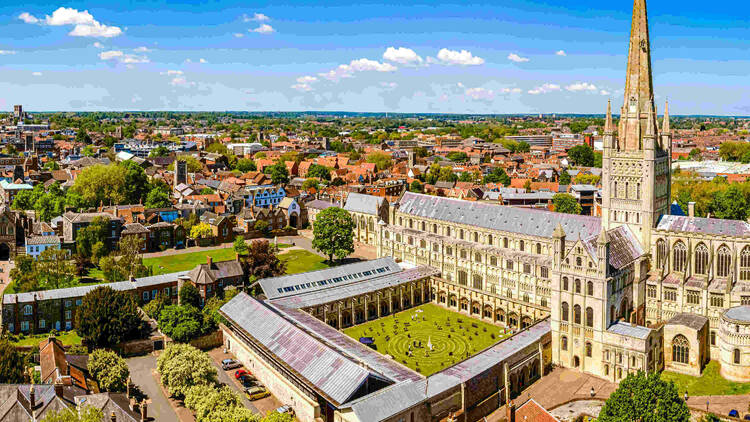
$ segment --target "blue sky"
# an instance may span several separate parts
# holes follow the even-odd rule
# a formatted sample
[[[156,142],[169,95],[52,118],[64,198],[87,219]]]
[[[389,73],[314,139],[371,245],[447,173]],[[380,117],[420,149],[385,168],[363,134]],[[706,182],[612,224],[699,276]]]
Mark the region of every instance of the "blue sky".
[[[500,2],[426,1],[267,1],[118,1],[52,3],[33,1],[0,5],[0,110],[9,110],[19,102],[30,110],[303,110],[479,113],[603,113],[609,97],[617,108],[621,103],[632,2],[508,0]],[[668,97],[672,114],[750,115],[750,4],[737,1],[722,2],[718,11],[702,2],[669,0],[649,3],[655,91],[660,110]]]

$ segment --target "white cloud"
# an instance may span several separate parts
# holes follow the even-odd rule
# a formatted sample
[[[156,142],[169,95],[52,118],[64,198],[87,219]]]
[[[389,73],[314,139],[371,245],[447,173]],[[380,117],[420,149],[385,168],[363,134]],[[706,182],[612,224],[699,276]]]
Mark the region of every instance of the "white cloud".
[[[164,72],[162,72],[159,74],[171,76],[182,75],[184,74],[184,72],[180,70],[168,70]]]
[[[184,76],[176,76],[170,81],[170,85],[174,86],[185,87],[191,87],[195,85],[195,83],[193,82],[188,81]]]
[[[394,89],[399,85],[395,82],[380,82],[380,86],[388,90],[390,90]]]
[[[565,56],[567,55],[565,51],[564,50],[560,50],[555,53],[558,56]]]
[[[312,90],[313,88],[309,85],[311,84],[303,83],[297,83],[299,84],[294,84],[290,87],[301,92],[308,92]]]
[[[53,15],[47,15],[45,19],[46,25],[54,26],[88,24],[92,24],[96,22],[92,15],[86,10],[82,11],[72,8],[60,7],[51,14]]]
[[[249,30],[249,31],[257,33],[265,34],[269,34],[275,32],[274,28],[271,26],[267,24],[261,24],[261,25],[254,29]]]
[[[207,60],[203,59],[205,58],[200,58],[199,61],[199,63],[207,63]]]
[[[517,63],[528,62],[529,60],[528,58],[522,57],[514,53],[512,53],[507,56],[507,57],[509,60]]]
[[[460,65],[464,66],[473,65],[480,65],[484,63],[484,59],[472,55],[472,53],[466,50],[456,51],[443,48],[438,53],[437,58],[445,64],[452,65]]]
[[[260,13],[255,12],[257,13],[254,13],[252,17],[251,17],[247,15],[243,15],[243,21],[246,22],[256,21],[259,22],[268,21],[271,19],[267,15]]]
[[[27,12],[22,12],[17,18],[28,24],[36,24],[40,22],[40,20]]]
[[[42,72],[36,71],[34,72],[32,72],[32,76],[37,76],[35,77],[42,76]]]
[[[460,82],[458,82],[457,85],[459,88],[464,88],[464,84]]]
[[[492,100],[495,96],[494,90],[478,87],[476,88],[469,88],[465,90],[465,95],[469,96],[475,100]]]
[[[234,37],[239,38],[245,37],[244,36],[244,34],[242,33],[233,33]]]
[[[122,34],[122,30],[118,27],[104,25],[97,22],[91,25],[83,24],[76,25],[68,35],[80,37],[88,37],[109,38],[118,36]]]
[[[565,89],[572,92],[591,91],[595,91],[598,89],[595,85],[585,82],[578,82],[572,84],[565,87]]]
[[[141,46],[136,48],[132,51],[139,52],[149,52],[152,50],[145,46]]]
[[[12,55],[16,54],[16,51],[12,50],[0,50],[0,55]]]
[[[102,49],[106,47],[101,43],[97,41],[93,45],[95,48]]]
[[[392,47],[388,47],[383,55],[383,59],[393,62],[398,63],[405,65],[414,65],[422,63],[423,59],[413,50],[408,48],[402,47],[396,48]]]
[[[556,84],[546,83],[533,89],[528,91],[529,94],[535,95],[547,93],[555,91],[560,91],[561,87]]]
[[[519,88],[503,88],[502,91],[502,93],[509,94],[515,94],[520,93],[523,91]]]
[[[390,72],[397,70],[398,68],[388,63],[382,63],[377,61],[364,58],[361,59],[353,60],[348,64],[343,64],[334,69],[324,73],[320,73],[319,76],[333,81],[337,81],[343,78],[348,78],[352,77],[354,73],[367,71]]]
[[[605,95],[610,95],[611,93],[612,92],[603,89],[601,90],[600,90],[599,94],[602,95],[607,96]]]
[[[110,50],[99,53],[99,58],[106,61],[110,60],[114,60],[118,61],[122,63],[129,64],[148,63],[149,59],[145,56],[140,56],[132,54],[126,54],[119,50]]]
[[[299,83],[306,84],[312,83],[318,81],[318,78],[313,76],[301,76],[303,77],[299,77],[295,80]]]

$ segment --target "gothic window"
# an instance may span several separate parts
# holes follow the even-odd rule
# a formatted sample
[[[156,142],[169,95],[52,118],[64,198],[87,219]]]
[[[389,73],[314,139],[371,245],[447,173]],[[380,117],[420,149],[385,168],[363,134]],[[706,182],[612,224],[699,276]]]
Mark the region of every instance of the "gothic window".
[[[727,277],[729,274],[731,266],[731,253],[728,247],[723,244],[719,249],[717,255],[717,277]]]
[[[482,289],[482,277],[479,275],[474,275],[473,278],[473,287],[476,289]]]
[[[722,294],[714,294],[712,293],[710,297],[710,305],[713,307],[718,307],[720,308],[724,306],[724,295]]]
[[[641,187],[640,183],[637,183],[636,188],[636,199],[640,200],[641,198]]]
[[[425,231],[426,230],[426,226],[424,221],[422,221],[421,224],[421,231]]]
[[[478,242],[479,240],[479,236],[477,232],[474,232],[473,235],[473,240],[474,242]]]
[[[586,311],[586,320],[585,322],[587,327],[592,327],[593,329],[594,323],[594,313],[593,308],[587,306]]]
[[[567,338],[566,336],[561,336],[561,350],[566,351],[567,351],[568,347],[568,343]]]
[[[627,200],[629,197],[629,182],[625,182],[625,194],[624,196]],[[626,222],[627,220],[627,213],[626,215]]]
[[[594,294],[593,291],[593,282],[589,281],[587,283],[587,293],[590,297],[591,296]]]
[[[750,246],[745,246],[742,250],[740,257],[740,280],[750,280]]]
[[[466,250],[462,250],[461,249],[460,254],[461,259],[465,259],[467,258],[467,254]]]
[[[445,250],[446,255],[451,256],[452,256],[452,247],[446,247]]]
[[[688,364],[689,362],[689,342],[685,337],[681,335],[677,335],[672,342],[672,360],[679,363]]]
[[[508,248],[509,241],[507,237],[505,238],[503,238],[503,246],[504,248]]]
[[[736,347],[733,351],[733,360],[734,364],[740,364],[740,350],[737,348]]]
[[[493,256],[491,256],[490,260],[490,264],[493,266],[497,266],[497,257]]]
[[[592,357],[592,346],[591,342],[586,342],[585,349],[586,357]]]
[[[716,345],[716,331],[711,331],[710,334],[710,344],[714,346]]]
[[[438,226],[435,224],[433,224],[432,227],[432,232],[436,234],[438,233]]]
[[[569,290],[568,279],[567,277],[563,277],[562,281],[563,283],[563,287],[561,288],[565,291],[567,291]]]
[[[477,263],[481,263],[482,262],[482,258],[481,254],[477,252],[476,254],[475,252],[475,260]]]
[[[581,267],[582,265],[582,261],[581,257],[577,257],[576,260],[576,266]]]
[[[701,292],[699,291],[691,290],[687,290],[686,295],[686,299],[688,304],[699,305],[701,301]]]
[[[487,243],[488,245],[492,245],[493,243],[493,237],[491,234],[487,236]]]
[[[542,245],[539,243],[537,243],[536,246],[536,252],[537,254],[541,254],[542,252]]]
[[[523,296],[523,301],[529,303],[530,301],[530,299],[529,295],[525,293]]]
[[[426,246],[426,241],[424,240],[420,240],[420,248],[425,248]]]
[[[687,254],[687,249],[682,241],[678,241],[674,246],[673,255],[673,260],[675,272],[676,271],[684,272],[686,270]]]
[[[613,185],[612,190],[613,195],[616,199],[618,197],[617,186],[617,181],[613,181]]]
[[[573,315],[575,324],[581,324],[581,317],[582,317],[581,313],[581,309],[580,305],[576,305],[575,304],[573,312],[575,314]]]
[[[561,308],[562,318],[563,321],[569,321],[569,307],[567,303],[568,302],[562,302]]]
[[[506,262],[506,269],[509,270],[513,270],[513,261],[509,259],[507,259]]]
[[[461,229],[459,231],[459,237],[462,241],[464,238],[464,231],[465,230]]]
[[[445,228],[446,236],[451,236],[451,229],[450,227],[447,227]]]
[[[673,288],[664,288],[663,291],[663,300],[673,302],[677,300],[677,290]]]
[[[657,240],[656,254],[657,252],[657,268],[661,269],[665,266],[667,257],[667,249],[666,242],[662,239]],[[750,250],[749,253],[750,256]]]
[[[578,279],[576,279],[574,284],[575,288],[575,293],[580,294],[581,292],[581,281]]]
[[[524,245],[525,247],[524,240],[520,240],[519,243],[519,249],[520,251],[524,251]]]
[[[543,278],[549,278],[548,267],[543,266],[541,267],[540,268],[540,276]]]
[[[458,281],[460,285],[466,285],[467,283],[467,274],[465,271],[459,270],[458,273]]]
[[[696,274],[706,275],[708,271],[708,265],[709,255],[708,248],[702,242],[695,248],[695,270]]]

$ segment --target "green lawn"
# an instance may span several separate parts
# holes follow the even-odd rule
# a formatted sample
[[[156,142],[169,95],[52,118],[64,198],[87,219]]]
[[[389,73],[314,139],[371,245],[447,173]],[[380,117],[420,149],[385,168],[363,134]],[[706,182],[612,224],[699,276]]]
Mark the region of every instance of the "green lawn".
[[[12,342],[13,345],[18,347],[31,346],[37,346],[41,342],[49,337],[49,333],[27,336],[23,339]],[[78,335],[74,329],[73,331],[61,332],[55,337],[59,340],[62,341],[64,345],[80,345],[82,340]]]
[[[154,275],[176,272],[180,271],[191,270],[200,264],[206,263],[208,255],[216,262],[235,259],[236,254],[231,246],[227,248],[208,250],[195,252],[183,253],[151,258],[143,258],[143,264],[147,267],[152,267]]]
[[[728,381],[720,375],[720,364],[716,361],[710,361],[705,367],[701,376],[697,377],[664,371],[661,376],[663,380],[672,381],[676,384],[681,396],[686,390],[690,396],[717,395],[733,395],[746,394],[750,393],[750,383],[740,383]]]
[[[465,359],[507,337],[500,327],[448,310],[433,304],[425,304],[417,307],[343,330],[343,332],[353,338],[373,337],[376,350],[385,355],[390,355],[399,362],[425,375],[430,375]],[[430,351],[428,347],[428,341],[434,348]],[[407,355],[411,345],[411,356]]]
[[[280,260],[284,261],[287,266],[286,274],[293,274],[318,270],[330,267],[325,263],[325,259],[316,254],[303,250],[299,249],[297,250],[291,250],[279,255]]]

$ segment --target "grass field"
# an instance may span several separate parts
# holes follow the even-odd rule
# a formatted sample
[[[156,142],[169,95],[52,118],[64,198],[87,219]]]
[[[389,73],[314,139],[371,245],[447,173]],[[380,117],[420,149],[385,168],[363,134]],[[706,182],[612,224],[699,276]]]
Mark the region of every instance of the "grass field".
[[[343,330],[343,332],[353,338],[373,337],[376,350],[385,355],[389,355],[399,362],[425,375],[432,374],[461,361],[507,337],[502,328],[443,308],[433,304],[426,304],[393,315],[385,317]],[[428,342],[433,346],[432,351],[428,347]]]
[[[48,333],[29,336],[26,336],[25,338],[12,343],[13,345],[18,347],[31,346],[37,346],[41,342],[49,337]],[[81,336],[80,338],[74,329],[73,331],[61,332],[55,337],[59,340],[62,341],[63,345],[80,345],[82,341]]]
[[[318,270],[330,267],[325,263],[325,259],[313,253],[303,250],[298,249],[296,250],[290,250],[279,255],[279,258],[286,263],[287,267],[286,274],[293,274]]]
[[[746,394],[750,393],[750,383],[740,383],[728,381],[720,375],[720,364],[716,361],[710,361],[704,369],[700,377],[691,376],[677,373],[664,371],[661,375],[662,379],[669,381],[674,381],[681,396],[686,390],[690,396],[715,395],[733,395]]]
[[[236,254],[231,246],[227,248],[201,251],[169,255],[159,257],[143,258],[143,264],[147,267],[152,267],[154,275],[190,270],[194,268],[199,264],[203,264],[207,262],[208,255],[216,262],[235,259]]]

